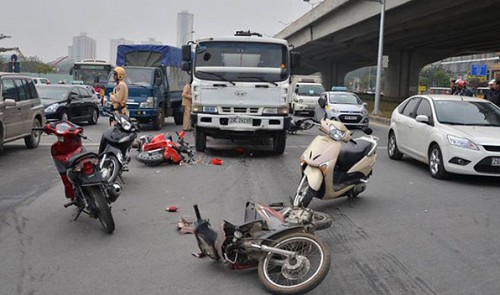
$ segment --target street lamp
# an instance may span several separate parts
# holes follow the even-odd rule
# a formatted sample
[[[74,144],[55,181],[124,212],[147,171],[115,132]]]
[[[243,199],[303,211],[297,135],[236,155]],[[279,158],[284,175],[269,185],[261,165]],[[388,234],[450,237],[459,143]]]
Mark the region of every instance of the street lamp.
[[[372,113],[376,115],[379,114],[380,93],[381,83],[382,56],[383,54],[383,37],[384,29],[385,7],[385,0],[370,0],[381,3],[380,23],[379,38],[378,51],[377,62],[376,81],[375,94],[374,109]]]
[[[309,1],[311,0],[303,0],[303,2],[305,2],[311,5],[311,9],[315,8],[313,7],[321,3],[322,2],[324,1],[314,2],[315,3],[311,2]]]

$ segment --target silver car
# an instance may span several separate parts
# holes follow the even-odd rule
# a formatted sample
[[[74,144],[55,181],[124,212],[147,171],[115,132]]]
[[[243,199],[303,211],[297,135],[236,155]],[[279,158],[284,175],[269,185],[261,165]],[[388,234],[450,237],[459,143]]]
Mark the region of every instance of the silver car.
[[[42,105],[36,88],[31,77],[13,73],[4,73],[0,72],[0,151],[5,143],[20,139],[24,139],[27,148],[35,148],[39,145],[40,139],[40,131],[32,131],[32,127],[42,127],[45,122],[44,109]]]
[[[321,94],[321,98],[326,98],[327,104],[323,110],[317,103],[315,113],[315,119],[320,120],[325,116],[330,119],[334,119],[342,122],[346,127],[351,129],[358,128],[368,127],[369,121],[369,115],[366,109],[367,104],[362,102],[360,98],[355,93],[340,91],[329,91]]]

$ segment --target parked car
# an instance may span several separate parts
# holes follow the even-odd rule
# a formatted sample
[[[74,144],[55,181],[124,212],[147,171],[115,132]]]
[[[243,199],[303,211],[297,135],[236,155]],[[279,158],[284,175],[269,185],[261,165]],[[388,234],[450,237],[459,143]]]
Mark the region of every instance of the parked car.
[[[32,79],[35,85],[42,84],[51,84],[51,81],[49,79],[45,78],[39,78],[36,77],[32,78]]]
[[[368,127],[369,121],[369,115],[366,109],[367,104],[362,102],[362,101],[355,93],[342,91],[329,91],[324,93],[320,96],[328,101],[325,109],[322,108],[316,103],[315,115],[315,119],[319,121],[323,118],[326,112],[327,118],[341,121],[348,129]]]
[[[99,116],[99,110],[98,103],[87,88],[77,85],[55,84],[57,85],[44,85],[36,86],[42,102],[45,107],[45,115],[47,119],[59,119],[73,121],[71,122],[85,121],[92,125],[97,124]]]
[[[0,72],[0,86],[1,90],[0,101],[0,151],[3,147],[3,144],[9,142],[19,139],[24,139],[27,148],[35,148],[39,145],[41,132],[39,131],[32,131],[32,127],[40,127],[45,124],[44,109],[35,86],[31,77],[21,75],[12,73],[4,73]]]
[[[445,95],[414,95],[403,102],[392,112],[390,127],[388,133],[388,154],[391,159],[398,160],[405,155],[427,164],[432,177],[441,179],[448,177],[450,173],[492,176],[500,176],[500,108],[486,100],[472,97]]]

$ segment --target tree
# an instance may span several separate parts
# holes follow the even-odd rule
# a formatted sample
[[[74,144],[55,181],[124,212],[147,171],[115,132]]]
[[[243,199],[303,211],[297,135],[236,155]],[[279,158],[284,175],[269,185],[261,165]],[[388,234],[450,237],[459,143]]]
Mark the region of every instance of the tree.
[[[420,78],[419,85],[423,85],[428,87],[449,87],[450,81],[450,73],[446,70],[440,67],[430,66],[426,66],[428,67],[424,67],[420,73]]]

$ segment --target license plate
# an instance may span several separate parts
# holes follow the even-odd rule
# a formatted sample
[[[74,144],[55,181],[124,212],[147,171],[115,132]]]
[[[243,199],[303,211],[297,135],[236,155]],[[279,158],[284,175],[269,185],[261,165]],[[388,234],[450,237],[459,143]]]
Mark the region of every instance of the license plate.
[[[231,124],[248,124],[248,125],[252,124],[252,120],[251,118],[239,117],[233,117],[228,119],[230,125]]]
[[[355,120],[358,118],[355,116],[345,116],[344,119],[347,120]]]
[[[491,166],[500,166],[500,158],[492,158],[491,162]]]

